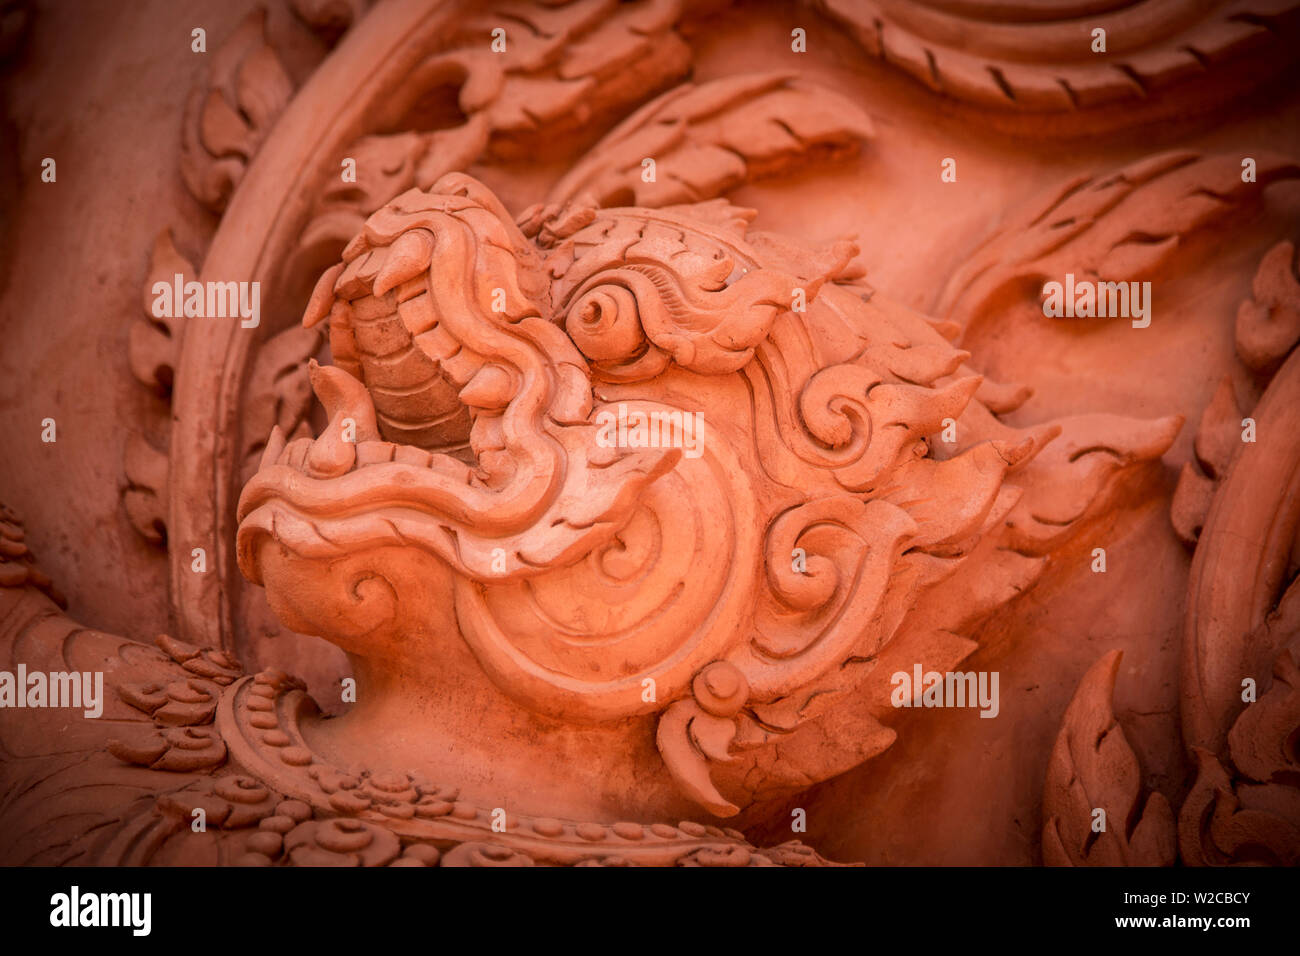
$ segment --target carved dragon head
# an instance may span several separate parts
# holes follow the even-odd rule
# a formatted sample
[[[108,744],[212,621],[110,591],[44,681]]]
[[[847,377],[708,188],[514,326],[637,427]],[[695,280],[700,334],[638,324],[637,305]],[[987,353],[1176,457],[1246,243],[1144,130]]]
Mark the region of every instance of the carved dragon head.
[[[888,672],[956,663],[974,647],[959,630],[1011,597],[1040,570],[1047,545],[1078,515],[1046,525],[1019,511],[1023,490],[1004,480],[1060,432],[1057,426],[1015,431],[994,418],[1027,395],[984,383],[929,319],[884,302],[847,272],[852,244],[821,250],[751,230],[752,212],[718,201],[661,209],[533,208],[514,223],[491,191],[468,176],[453,173],[427,191],[410,190],[373,215],[316,287],[303,321],[328,321],[334,366],[312,367],[312,382],[331,419],[321,436],[288,442],[273,432],[261,466],[239,501],[240,569],[273,597],[293,585],[264,577],[268,545],[326,570],[346,555],[350,570],[309,626],[357,654],[381,628],[416,628],[429,603],[406,598],[398,553],[431,556],[450,570],[455,627],[496,687],[532,711],[578,723],[655,718],[660,754],[682,791],[717,815],[732,815],[745,803],[839,773],[888,746]],[[608,441],[612,417],[667,422],[660,441]],[[944,444],[936,435],[959,421],[960,437]],[[682,454],[687,436],[698,444],[698,457]]]

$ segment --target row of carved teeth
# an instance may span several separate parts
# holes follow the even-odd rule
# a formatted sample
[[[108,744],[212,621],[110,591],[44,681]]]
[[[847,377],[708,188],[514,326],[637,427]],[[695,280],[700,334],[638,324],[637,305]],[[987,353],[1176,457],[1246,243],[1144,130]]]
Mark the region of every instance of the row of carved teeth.
[[[367,466],[394,463],[441,471],[447,461],[446,454],[436,454],[414,446],[384,441],[367,440],[356,443],[356,460],[350,471]],[[309,437],[301,437],[286,443],[274,460],[276,466],[286,466],[299,471],[304,470],[308,454],[317,439]],[[270,466],[269,456],[263,460],[263,468]]]

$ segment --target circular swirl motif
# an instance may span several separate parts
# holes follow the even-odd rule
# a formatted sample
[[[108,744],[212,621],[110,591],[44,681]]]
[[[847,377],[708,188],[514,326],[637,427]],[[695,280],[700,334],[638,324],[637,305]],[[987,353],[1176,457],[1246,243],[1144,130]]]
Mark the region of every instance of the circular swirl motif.
[[[301,866],[385,866],[397,859],[401,851],[399,840],[391,831],[371,823],[349,818],[321,821],[308,821],[300,824],[283,837],[284,850],[293,864]]]
[[[582,294],[571,307],[566,322],[566,330],[574,343],[589,359],[599,362],[622,361],[632,358],[645,347],[646,341],[640,318],[636,297],[630,289],[619,285],[606,284],[595,287]]]
[[[674,469],[645,489],[638,509],[624,527],[575,564],[485,589],[457,580],[457,617],[468,642],[494,683],[521,703],[542,713],[593,722],[654,712],[687,691],[696,672],[741,639],[743,619],[749,612],[760,552],[754,497],[744,465],[707,423],[699,437],[700,457],[682,457]],[[667,411],[667,407],[648,402],[626,402],[626,415]],[[646,694],[647,679],[653,681],[654,694]]]
[[[529,867],[534,866],[534,860],[522,852],[503,846],[478,842],[462,843],[442,856],[441,866],[448,867]]]

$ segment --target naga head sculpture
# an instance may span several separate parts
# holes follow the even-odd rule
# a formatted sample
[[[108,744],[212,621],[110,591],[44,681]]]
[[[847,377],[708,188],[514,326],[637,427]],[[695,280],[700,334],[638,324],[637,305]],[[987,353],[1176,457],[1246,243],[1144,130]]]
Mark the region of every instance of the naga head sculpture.
[[[650,742],[630,760],[655,754],[678,791],[717,816],[843,771],[890,745],[888,673],[957,662],[974,646],[959,629],[1007,600],[1040,570],[1047,544],[1077,513],[1056,520],[1019,511],[1023,490],[1007,480],[1061,431],[1057,425],[1017,431],[996,420],[1026,395],[982,381],[934,321],[885,301],[848,271],[852,243],[820,249],[752,230],[753,213],[720,200],[659,209],[531,208],[516,223],[486,186],[454,173],[428,191],[410,190],[373,215],[314,290],[304,322],[328,321],[333,366],[312,367],[312,383],[330,418],[322,435],[288,442],[275,433],[239,504],[238,562],[289,627],[334,641],[370,672],[491,681],[496,706],[520,709],[552,728],[611,728],[607,746]],[[475,717],[438,696],[451,722]]]

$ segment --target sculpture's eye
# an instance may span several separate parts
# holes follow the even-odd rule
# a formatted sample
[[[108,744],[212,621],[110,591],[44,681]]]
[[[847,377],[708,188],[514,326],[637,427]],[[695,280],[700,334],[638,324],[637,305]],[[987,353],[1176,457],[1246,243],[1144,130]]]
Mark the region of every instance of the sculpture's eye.
[[[587,358],[599,362],[610,362],[633,358],[644,350],[647,344],[641,322],[639,305],[636,294],[629,288],[618,284],[608,283],[593,287],[579,296],[568,311],[564,326],[573,342]]]

